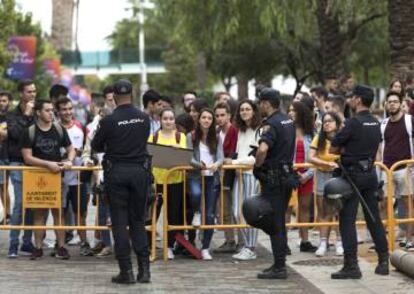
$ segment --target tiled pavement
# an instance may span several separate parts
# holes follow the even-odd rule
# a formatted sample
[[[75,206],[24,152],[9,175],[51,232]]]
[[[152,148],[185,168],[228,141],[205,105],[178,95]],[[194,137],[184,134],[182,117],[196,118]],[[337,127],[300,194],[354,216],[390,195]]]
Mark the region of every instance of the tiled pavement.
[[[32,261],[27,257],[23,257],[13,260],[7,259],[7,232],[0,232],[0,293],[56,293],[60,294],[69,293],[186,293],[271,293],[314,294],[323,293],[294,270],[289,268],[289,279],[284,281],[273,281],[259,280],[255,278],[257,272],[268,266],[271,260],[271,254],[264,248],[259,246],[258,253],[259,257],[256,261],[245,263],[237,263],[233,262],[230,255],[215,255],[213,261],[208,262],[198,261],[183,257],[166,263],[160,260],[152,264],[152,283],[147,285],[136,284],[131,286],[113,285],[109,278],[117,272],[117,266],[114,258],[100,259],[93,257],[79,257],[77,246],[69,248],[73,258],[67,261],[57,260],[51,257],[47,256],[37,261]],[[45,255],[50,251],[46,250]]]

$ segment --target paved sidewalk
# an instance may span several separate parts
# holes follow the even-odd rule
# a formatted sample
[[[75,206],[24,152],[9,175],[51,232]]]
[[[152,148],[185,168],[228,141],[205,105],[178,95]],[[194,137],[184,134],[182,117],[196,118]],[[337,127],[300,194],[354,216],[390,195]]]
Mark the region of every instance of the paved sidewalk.
[[[69,247],[72,258],[66,262],[47,256],[51,249],[45,249],[45,257],[37,261],[33,261],[26,257],[11,260],[6,257],[7,251],[7,232],[0,232],[0,293],[57,293],[61,294],[72,293],[191,293],[217,293],[221,294],[234,293],[281,293],[304,294],[318,294],[323,293],[292,268],[289,268],[289,280],[282,281],[256,280],[256,273],[268,266],[272,259],[270,253],[263,247],[258,248],[259,259],[251,262],[234,262],[229,254],[215,255],[213,261],[209,262],[199,261],[183,257],[166,263],[160,260],[152,264],[152,283],[148,285],[142,285],[138,284],[130,286],[116,285],[110,283],[110,277],[117,273],[117,264],[113,258],[99,259],[92,257],[79,257],[77,246]],[[216,246],[222,240],[218,239]]]

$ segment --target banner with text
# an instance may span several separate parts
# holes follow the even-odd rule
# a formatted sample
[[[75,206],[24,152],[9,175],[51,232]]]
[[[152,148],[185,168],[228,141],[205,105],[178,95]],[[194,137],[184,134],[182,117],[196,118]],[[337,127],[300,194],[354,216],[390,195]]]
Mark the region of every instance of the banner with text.
[[[7,47],[12,56],[12,60],[7,69],[7,75],[12,79],[20,80],[21,79],[32,79],[35,74],[36,43],[37,41],[36,37],[32,36],[15,36],[10,38]]]

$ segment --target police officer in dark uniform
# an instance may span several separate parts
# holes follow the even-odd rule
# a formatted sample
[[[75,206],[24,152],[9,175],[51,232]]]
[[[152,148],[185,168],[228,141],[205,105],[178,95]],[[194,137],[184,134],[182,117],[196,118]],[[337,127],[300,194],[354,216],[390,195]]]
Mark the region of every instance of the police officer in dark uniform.
[[[138,272],[137,281],[141,283],[150,283],[149,252],[145,227],[145,214],[148,189],[149,185],[148,181],[150,169],[148,165],[147,141],[150,131],[149,117],[132,104],[132,84],[126,80],[119,80],[114,85],[114,96],[117,106],[113,113],[102,119],[92,142],[92,148],[97,152],[105,152],[103,164],[105,191],[109,198],[109,201],[115,252],[120,268],[120,273],[111,279],[113,283],[130,284],[135,283],[130,254],[131,249],[130,242],[131,238],[133,249],[138,258]]]
[[[258,274],[258,279],[287,279],[287,273],[285,265],[287,250],[287,239],[285,219],[286,210],[290,199],[292,188],[291,181],[293,173],[292,169],[295,146],[295,128],[292,120],[279,110],[280,102],[280,96],[279,92],[271,88],[264,88],[260,91],[259,98],[259,108],[266,118],[261,128],[261,134],[257,151],[254,173],[261,183],[261,193],[260,198],[265,199],[272,209],[269,216],[263,220],[269,224],[263,224],[262,229],[269,235],[274,259],[274,264],[269,268]]]
[[[388,246],[384,228],[381,221],[379,212],[377,195],[378,185],[378,181],[374,166],[376,155],[381,139],[380,124],[377,119],[373,117],[369,110],[374,98],[374,93],[369,87],[358,85],[354,89],[350,104],[351,107],[356,113],[354,117],[346,121],[345,126],[334,138],[332,142],[331,153],[341,154],[341,163],[349,177],[359,191],[367,206],[362,205],[367,226],[374,241],[376,251],[378,255],[378,264],[375,270],[375,274],[386,275],[389,273],[388,257]],[[341,270],[331,275],[331,279],[360,279],[362,275],[358,266],[357,253],[357,234],[355,224],[358,207],[360,200],[356,193],[351,197],[343,200],[342,207],[339,216],[340,231],[344,249],[344,265]],[[370,216],[369,210],[373,214]]]

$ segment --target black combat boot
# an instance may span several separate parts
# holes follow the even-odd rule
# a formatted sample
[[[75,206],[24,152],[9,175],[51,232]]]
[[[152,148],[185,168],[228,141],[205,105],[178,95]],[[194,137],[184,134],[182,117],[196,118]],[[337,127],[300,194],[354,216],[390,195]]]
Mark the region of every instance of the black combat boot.
[[[285,264],[286,256],[286,252],[288,247],[286,243],[283,248],[282,246],[282,252],[284,249],[284,254],[282,255],[278,255],[275,253],[280,252],[278,246],[282,245],[277,241],[276,235],[270,235],[271,246],[272,248],[272,252],[274,260],[274,264],[270,267],[264,270],[257,275],[258,280],[259,279],[286,279],[287,277],[287,272]]]
[[[134,274],[133,275],[132,265],[130,260],[119,260],[120,273],[116,276],[112,276],[112,283],[123,284],[131,284],[135,283]]]
[[[273,266],[267,269],[266,269],[257,275],[257,278],[260,279],[287,279],[287,271],[285,266],[281,266],[273,265]]]
[[[344,257],[344,265],[342,269],[335,273],[331,274],[331,279],[360,279],[362,276],[361,272],[358,265],[358,261],[356,255],[356,254],[351,255],[347,254]]]
[[[389,257],[388,252],[384,252],[386,253],[378,253],[378,264],[375,270],[375,274],[382,275],[389,275]]]
[[[150,265],[149,256],[144,257],[140,256],[138,258],[138,269],[137,282],[142,283],[150,283],[151,274],[150,273]]]

